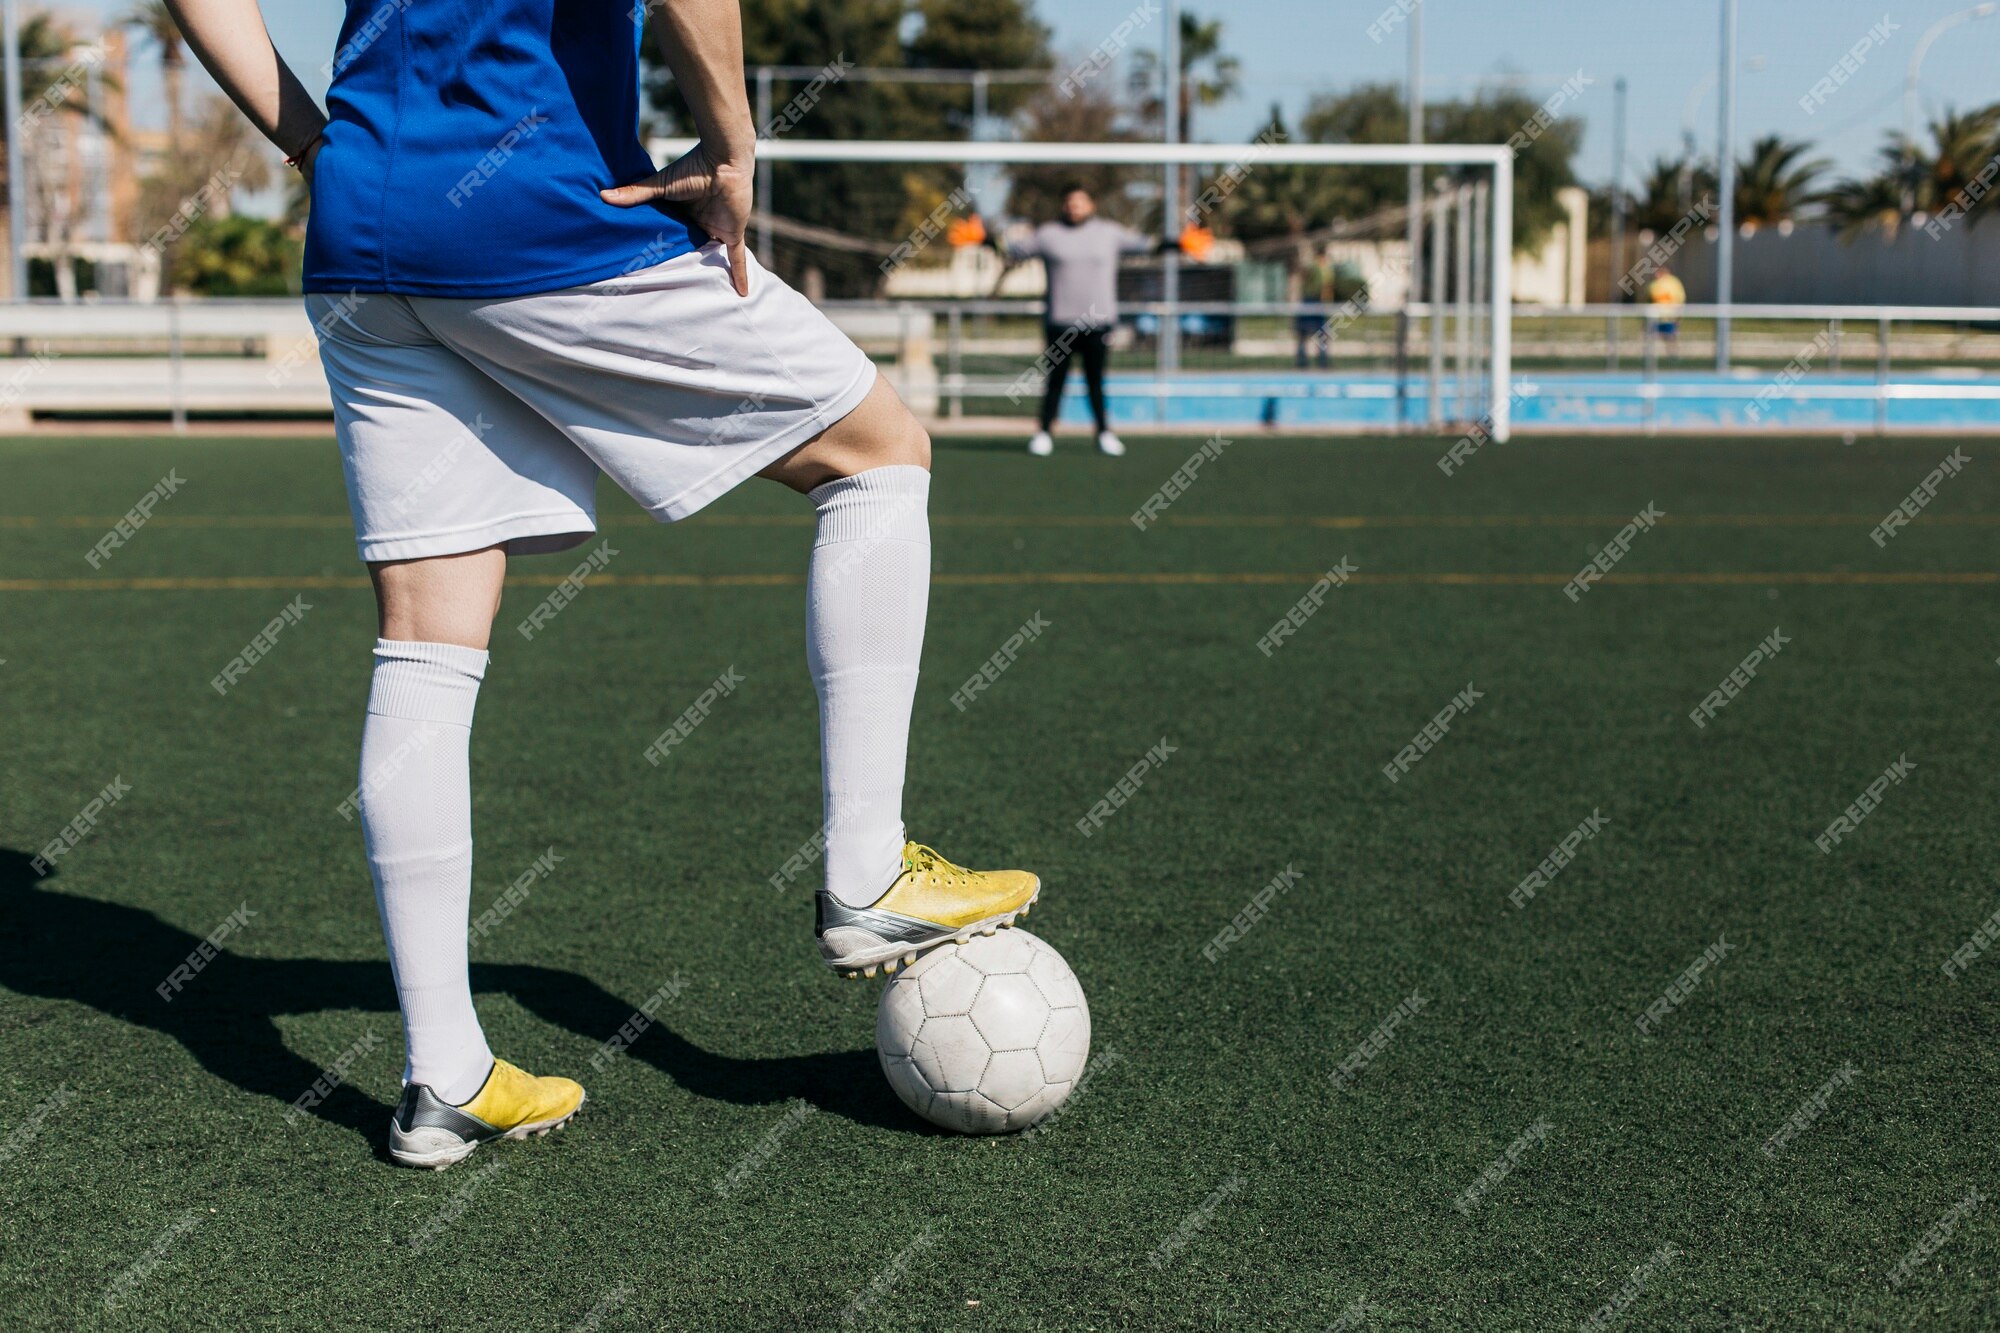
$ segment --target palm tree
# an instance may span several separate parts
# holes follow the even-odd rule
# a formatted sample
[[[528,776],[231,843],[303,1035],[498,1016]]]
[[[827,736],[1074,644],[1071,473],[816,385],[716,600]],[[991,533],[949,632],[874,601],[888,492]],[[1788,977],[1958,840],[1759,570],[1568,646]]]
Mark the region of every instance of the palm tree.
[[[1879,230],[1892,239],[1897,235],[1905,217],[1906,190],[1898,154],[1893,147],[1884,153],[1890,160],[1888,169],[1866,177],[1844,179],[1828,192],[1824,200],[1828,215],[1835,224],[1842,240],[1851,240],[1870,230]]]
[[[1788,141],[1778,134],[1758,139],[1740,165],[1736,196],[1738,222],[1747,231],[1792,222],[1816,200],[1812,184],[1830,165],[1823,159],[1803,160],[1813,147],[1805,141]]]
[[[1703,201],[1714,204],[1719,184],[1713,169],[1706,162],[1660,157],[1652,164],[1638,192],[1631,222],[1637,229],[1660,235],[1668,234]]]
[[[186,52],[183,38],[176,21],[163,0],[141,0],[120,21],[121,25],[134,29],[158,48],[168,116],[169,149],[178,157],[182,141],[182,85],[186,64]]]
[[[1973,201],[1968,188],[2000,151],[2000,104],[1965,112],[1948,110],[1928,127],[1929,144],[1892,134],[1878,153],[1879,170],[1873,175],[1841,181],[1825,198],[1829,214],[1840,226],[1842,235],[1850,238],[1872,228],[1893,237],[1904,222],[1951,207],[1955,201],[1966,200],[1968,212]]]
[[[1222,50],[1223,23],[1219,20],[1204,21],[1189,10],[1180,12],[1180,74],[1175,122],[1180,142],[1192,142],[1194,109],[1215,107],[1235,97],[1241,91],[1241,61]],[[1129,83],[1140,102],[1140,114],[1156,124],[1162,115],[1160,54],[1150,50],[1138,51]]]

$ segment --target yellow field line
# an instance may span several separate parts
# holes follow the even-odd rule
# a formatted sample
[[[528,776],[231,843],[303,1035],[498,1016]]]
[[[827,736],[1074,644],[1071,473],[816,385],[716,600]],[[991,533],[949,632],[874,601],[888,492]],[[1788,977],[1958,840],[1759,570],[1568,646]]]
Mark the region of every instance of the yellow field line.
[[[1790,571],[1786,572],[1683,572],[1608,574],[1600,583],[1630,586],[1862,586],[1939,587],[2000,585],[2000,571],[1884,572]],[[943,586],[1032,586],[1169,587],[1269,585],[1311,585],[1322,576],[1315,572],[1129,572],[1053,571],[1047,572],[937,574],[932,583]],[[0,592],[235,591],[363,590],[371,586],[366,576],[265,576],[12,579],[0,580]],[[1350,575],[1351,583],[1376,586],[1561,587],[1574,576],[1560,573],[1409,572]],[[589,586],[641,588],[723,588],[800,586],[805,580],[803,573],[767,574],[599,574],[588,577]],[[507,585],[525,588],[552,587],[564,581],[564,573],[510,575]]]
[[[1630,520],[1630,515],[1313,515],[1161,516],[1162,525],[1204,528],[1434,529],[1616,527]],[[348,515],[154,515],[148,526],[168,528],[248,530],[346,530],[352,525]],[[1668,527],[1873,527],[1882,515],[1798,514],[1669,514],[1661,521]],[[931,524],[944,527],[1075,528],[1131,528],[1130,517],[1115,515],[987,515],[933,514]],[[105,531],[121,520],[118,516],[0,516],[0,530],[54,528]],[[730,527],[808,527],[816,521],[811,514],[788,515],[703,515],[688,521],[703,526]],[[1925,515],[1926,526],[2000,527],[2000,514]],[[654,527],[647,516],[625,514],[600,519],[600,527]]]

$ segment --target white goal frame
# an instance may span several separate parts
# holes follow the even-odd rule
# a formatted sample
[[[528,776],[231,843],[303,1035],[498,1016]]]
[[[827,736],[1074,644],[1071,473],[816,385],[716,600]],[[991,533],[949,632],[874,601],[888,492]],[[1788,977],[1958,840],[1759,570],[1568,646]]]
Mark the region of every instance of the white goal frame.
[[[1280,143],[1218,144],[1174,144],[1131,142],[1059,143],[956,141],[845,141],[771,137],[756,141],[761,160],[824,163],[1180,166],[1257,165],[1394,167],[1399,166],[1489,167],[1494,172],[1491,217],[1490,405],[1485,425],[1493,440],[1505,444],[1512,435],[1513,289],[1514,151],[1505,145],[1331,145]],[[655,139],[648,146],[658,162],[669,162],[695,145],[692,139]]]

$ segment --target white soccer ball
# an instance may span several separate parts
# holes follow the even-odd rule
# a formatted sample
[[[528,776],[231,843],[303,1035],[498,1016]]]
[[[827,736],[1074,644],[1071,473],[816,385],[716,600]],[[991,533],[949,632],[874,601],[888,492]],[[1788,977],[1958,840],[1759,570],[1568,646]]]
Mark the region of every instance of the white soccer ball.
[[[1024,1130],[1060,1107],[1084,1072],[1090,1044],[1090,1016],[1083,990],[1064,958],[1038,937],[1018,928],[935,948],[889,982],[879,1002],[877,1028],[878,1054],[891,1087],[910,1109],[936,1125],[962,1133],[991,1134]]]

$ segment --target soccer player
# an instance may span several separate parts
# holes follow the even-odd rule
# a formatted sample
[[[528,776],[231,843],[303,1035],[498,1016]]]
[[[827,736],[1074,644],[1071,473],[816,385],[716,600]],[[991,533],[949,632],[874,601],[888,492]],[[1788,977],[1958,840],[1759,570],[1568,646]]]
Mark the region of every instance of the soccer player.
[[[468,987],[467,936],[473,846],[468,767],[470,732],[509,555],[572,548],[594,533],[594,485],[603,471],[660,521],[683,519],[753,475],[809,496],[818,518],[806,589],[808,665],[819,696],[826,826],[816,929],[822,959],[843,976],[875,975],[943,942],[1010,925],[1040,893],[1032,873],[967,871],[906,837],[901,815],[907,743],[929,591],[929,438],[869,361],[821,312],[755,261],[744,245],[755,150],[736,0],[412,0],[349,6],[324,115],[272,46],[256,0],[169,0],[192,49],[255,125],[305,173],[313,200],[303,280],[328,379],[358,545],[378,596],[380,626],[362,738],[358,805],[407,1039],[406,1085],[389,1130],[394,1161],[442,1169],[491,1139],[536,1134],[565,1123],[585,1100],[575,1081],[529,1075],[490,1053]],[[638,21],[658,9],[670,67],[701,138],[695,150],[657,172],[639,141]]]
[[[1116,279],[1120,257],[1130,253],[1151,253],[1169,247],[1120,224],[1098,216],[1094,197],[1078,183],[1064,188],[1061,220],[1039,225],[1027,239],[1011,244],[994,235],[990,241],[1009,262],[1038,258],[1043,261],[1047,280],[1045,320],[1047,374],[1037,430],[1028,444],[1029,453],[1046,458],[1055,451],[1052,433],[1073,358],[1081,360],[1100,453],[1122,457],[1126,448],[1110,427],[1105,390],[1109,335],[1119,321]]]

